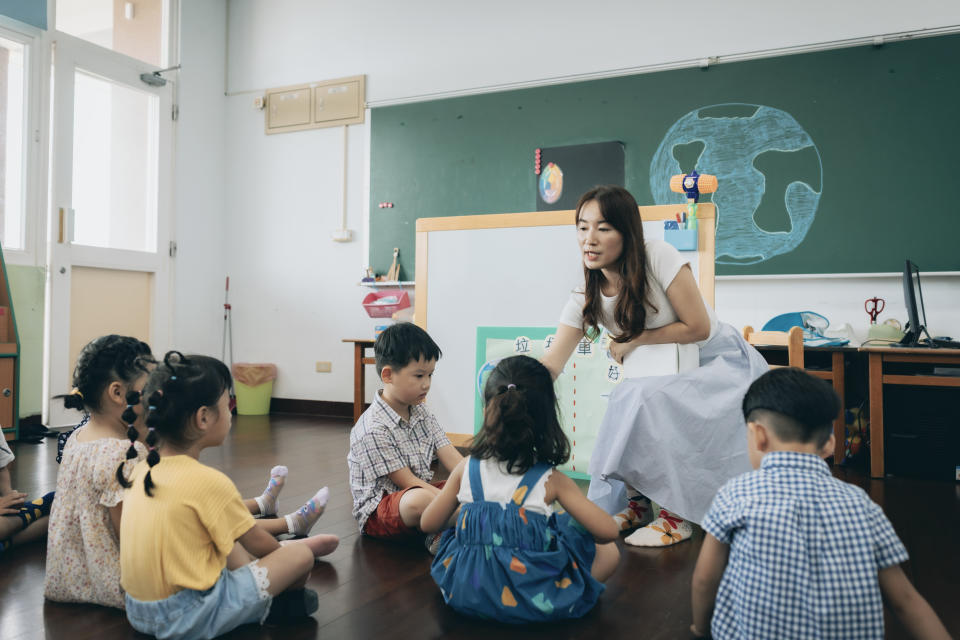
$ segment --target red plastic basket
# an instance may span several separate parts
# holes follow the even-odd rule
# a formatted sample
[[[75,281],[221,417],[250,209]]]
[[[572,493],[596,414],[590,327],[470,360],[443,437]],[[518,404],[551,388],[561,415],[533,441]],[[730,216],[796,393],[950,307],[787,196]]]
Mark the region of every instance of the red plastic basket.
[[[380,318],[381,317],[390,317],[395,313],[400,310],[410,307],[410,301],[407,291],[401,290],[385,290],[381,291],[372,292],[365,297],[362,302],[364,308],[370,317]],[[395,298],[395,301],[386,301],[383,299]]]

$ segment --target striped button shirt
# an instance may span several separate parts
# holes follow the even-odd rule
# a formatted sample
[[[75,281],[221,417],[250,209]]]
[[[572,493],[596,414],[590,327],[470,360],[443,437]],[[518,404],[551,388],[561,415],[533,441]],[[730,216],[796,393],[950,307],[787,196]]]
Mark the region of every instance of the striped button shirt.
[[[421,481],[428,482],[434,477],[431,465],[436,458],[438,448],[451,444],[435,417],[424,404],[410,406],[410,421],[403,420],[381,397],[382,391],[378,391],[371,406],[364,412],[351,432],[349,453],[347,457],[353,501],[353,513],[362,532],[368,518],[376,509],[383,496],[401,490],[387,475],[407,466]]]
[[[884,638],[883,609],[877,571],[907,561],[907,552],[880,507],[860,488],[833,478],[826,463],[816,455],[792,452],[771,452],[764,456],[760,469],[731,479],[719,490],[701,527],[730,548],[728,564],[719,587],[711,627],[712,638],[839,639],[846,640]]]

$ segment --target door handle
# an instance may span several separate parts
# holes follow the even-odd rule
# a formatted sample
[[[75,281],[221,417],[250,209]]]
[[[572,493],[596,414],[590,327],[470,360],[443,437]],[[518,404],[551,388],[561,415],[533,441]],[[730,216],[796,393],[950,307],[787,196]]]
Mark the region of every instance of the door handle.
[[[72,242],[74,238],[74,210],[69,208],[60,207],[58,210],[58,243],[63,244]]]

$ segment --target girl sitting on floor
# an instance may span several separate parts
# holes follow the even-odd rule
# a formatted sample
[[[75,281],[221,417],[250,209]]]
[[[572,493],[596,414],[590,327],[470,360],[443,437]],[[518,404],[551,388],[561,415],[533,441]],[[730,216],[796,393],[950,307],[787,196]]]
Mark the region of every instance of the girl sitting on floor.
[[[426,533],[440,531],[460,505],[456,526],[444,533],[430,571],[448,604],[462,613],[514,623],[582,617],[593,607],[619,562],[619,552],[614,542],[619,530],[613,518],[587,499],[571,479],[553,468],[568,461],[571,447],[559,424],[557,402],[550,372],[538,361],[523,355],[503,359],[490,374],[484,389],[485,411],[483,427],[474,440],[470,455],[455,468],[445,486],[422,514],[421,526]],[[567,513],[555,514],[552,504],[558,501]]]
[[[65,407],[86,411],[85,419],[62,442],[56,495],[50,493],[51,501],[45,584],[45,597],[53,601],[90,603],[119,608],[124,608],[124,596],[121,589],[118,539],[124,489],[117,474],[118,466],[126,464],[125,474],[147,453],[143,443],[127,441],[128,423],[141,424],[139,395],[155,362],[148,345],[132,337],[108,335],[93,340],[81,350],[74,373],[75,392],[63,397]],[[281,519],[258,520],[258,525],[273,535],[289,533],[306,534],[322,512],[326,492],[325,488],[299,510]],[[286,467],[275,467],[264,495],[244,501],[251,514],[271,515],[277,513],[277,499],[286,475]],[[336,546],[336,538],[329,535],[328,545]]]
[[[121,583],[126,593],[127,618],[136,630],[162,638],[213,638],[245,623],[303,618],[317,609],[317,594],[304,588],[316,555],[332,551],[330,536],[317,536],[283,546],[255,523],[234,484],[224,474],[199,462],[201,450],[221,445],[229,432],[232,421],[229,405],[230,373],[224,364],[216,359],[169,352],[150,376],[144,390],[148,405],[146,414],[148,457],[134,468],[125,497],[125,515],[121,523]],[[129,436],[135,442],[138,431],[131,425]]]

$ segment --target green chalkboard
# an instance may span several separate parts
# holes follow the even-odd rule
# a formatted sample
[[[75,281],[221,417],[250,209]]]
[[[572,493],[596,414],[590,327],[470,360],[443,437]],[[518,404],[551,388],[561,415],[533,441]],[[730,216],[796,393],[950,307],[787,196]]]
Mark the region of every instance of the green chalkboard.
[[[389,268],[393,247],[400,247],[403,279],[415,276],[415,219],[425,217],[532,211],[536,209],[534,154],[537,148],[621,140],[625,149],[626,184],[641,205],[680,202],[681,196],[667,192],[666,175],[694,169],[718,175],[717,271],[718,275],[898,272],[908,256],[924,271],[960,271],[960,220],[954,187],[960,174],[960,34],[717,65],[705,70],[686,69],[378,108],[371,113],[371,219],[370,264],[381,274]],[[393,208],[378,208],[380,202],[393,202]]]

